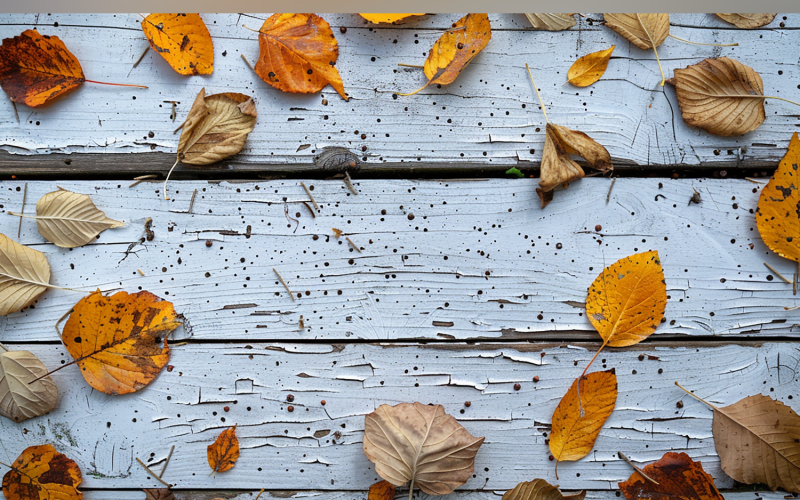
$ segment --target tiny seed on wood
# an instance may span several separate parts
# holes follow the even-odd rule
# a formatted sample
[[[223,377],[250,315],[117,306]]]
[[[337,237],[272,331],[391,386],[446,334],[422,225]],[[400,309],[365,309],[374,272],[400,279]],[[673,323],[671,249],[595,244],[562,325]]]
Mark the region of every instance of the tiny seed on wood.
[[[514,386],[514,390],[518,391],[519,390],[521,389],[521,385],[519,383],[515,383]]]
[[[229,406],[226,406],[222,409],[226,412],[229,412],[230,410]]]
[[[290,407],[289,405],[287,409],[289,413],[294,411],[294,407],[290,405]]]
[[[208,247],[210,247],[214,244],[213,243],[211,240],[206,240],[205,244],[207,248]]]
[[[602,226],[599,224],[595,226],[595,231],[598,232],[602,230]]]
[[[321,400],[321,405],[324,406],[326,405],[326,400]]]
[[[289,402],[293,402],[294,400],[294,396],[292,394],[288,394],[286,400]]]
[[[534,381],[532,382],[538,382],[540,380],[539,376],[534,376],[532,380]]]
[[[340,32],[343,34],[347,32],[347,28],[345,27],[340,27]]]
[[[471,406],[471,402],[470,401],[466,401],[464,404],[465,407],[469,407]]]
[[[557,243],[556,246],[557,249],[561,249],[562,248],[562,244],[561,243]]]
[[[678,401],[676,404],[676,407],[679,408],[683,408],[683,406],[684,406],[682,401]]]

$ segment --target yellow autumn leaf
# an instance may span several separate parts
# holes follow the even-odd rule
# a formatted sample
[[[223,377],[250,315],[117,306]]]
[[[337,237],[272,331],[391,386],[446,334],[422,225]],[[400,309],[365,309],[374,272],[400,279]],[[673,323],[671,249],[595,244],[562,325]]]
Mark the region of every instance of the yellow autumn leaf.
[[[763,241],[772,251],[785,258],[800,262],[800,215],[797,208],[800,204],[800,173],[797,168],[800,163],[800,140],[796,131],[791,139],[788,151],[781,161],[779,166],[770,180],[761,192],[756,215],[757,227]]]
[[[586,87],[598,81],[604,74],[608,66],[611,55],[615,47],[613,45],[608,49],[591,53],[581,57],[571,66],[568,72],[568,81],[572,84],[579,87]]]
[[[359,13],[363,18],[375,24],[386,23],[392,23],[413,16],[417,16],[426,15],[423,13]]]

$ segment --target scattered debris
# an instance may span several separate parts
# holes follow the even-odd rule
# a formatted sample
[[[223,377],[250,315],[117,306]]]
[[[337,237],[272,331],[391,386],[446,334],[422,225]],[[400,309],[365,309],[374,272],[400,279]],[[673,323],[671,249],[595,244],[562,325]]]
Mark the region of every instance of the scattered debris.
[[[156,178],[159,176],[156,174],[147,174],[149,175],[145,175],[139,176],[134,178],[134,182],[133,183],[129,185],[129,188],[135,187],[137,185],[147,179],[151,179]]]
[[[702,203],[702,199],[700,194],[697,190],[693,188],[693,194],[689,200],[687,206],[692,204],[693,203],[698,204]]]
[[[345,173],[345,177],[344,181],[349,190],[355,195],[358,195],[358,191],[353,187],[351,176],[350,178],[349,172],[345,170],[344,175]]]
[[[309,197],[315,209],[319,211],[320,209],[311,192],[304,182],[300,182],[301,185],[304,189],[306,193]]]
[[[275,268],[273,268],[273,270],[286,290],[293,302],[294,301],[296,300],[293,293],[292,293],[287,284]]]

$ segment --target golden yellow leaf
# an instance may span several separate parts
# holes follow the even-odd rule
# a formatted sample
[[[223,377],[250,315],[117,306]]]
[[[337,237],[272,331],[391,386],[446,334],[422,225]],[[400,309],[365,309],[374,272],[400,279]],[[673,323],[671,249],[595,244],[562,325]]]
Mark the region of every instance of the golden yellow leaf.
[[[653,333],[663,318],[667,300],[666,287],[663,271],[657,251],[650,251],[632,255],[619,260],[602,271],[589,288],[586,304],[587,316],[602,338],[604,346],[621,347],[637,344]]]
[[[589,373],[580,377],[580,392],[578,388],[578,380],[575,380],[557,407],[552,418],[552,430],[550,436],[549,447],[554,458],[559,461],[573,461],[581,459],[591,452],[602,427],[613,411],[617,397],[617,380],[614,369],[606,371]]]
[[[758,230],[763,241],[772,251],[785,258],[800,262],[800,204],[800,140],[796,131],[792,136],[788,150],[771,179],[763,188],[760,195],[756,216]]]
[[[213,471],[218,472],[224,472],[234,467],[239,457],[240,453],[239,442],[235,432],[237,426],[233,426],[221,432],[214,442],[207,447],[207,454],[208,462]]]
[[[615,47],[613,45],[608,49],[591,53],[581,57],[571,66],[568,72],[568,81],[572,84],[579,87],[586,87],[598,81],[606,71],[612,53]]]
[[[155,13],[147,16],[141,23],[144,32],[152,48],[169,63],[172,68],[182,75],[202,75],[211,74],[213,70],[213,42],[207,27],[198,13],[173,13],[167,14]]]
[[[715,486],[712,477],[704,471],[701,462],[695,462],[685,453],[666,452],[660,460],[644,467],[643,471],[649,479],[644,478],[639,472],[634,472],[627,481],[618,483],[620,489],[628,500],[670,499],[679,500],[725,500]]]
[[[169,350],[165,336],[180,324],[172,304],[146,291],[130,294],[123,291],[110,296],[104,296],[98,290],[78,302],[73,308],[62,334],[62,341],[81,369],[81,374],[94,389],[111,395],[131,393],[140,390],[156,378],[169,359]],[[159,336],[164,333],[163,347],[159,342]]]
[[[384,23],[392,23],[413,16],[418,16],[425,15],[425,13],[360,13],[360,15],[367,20],[375,24]]]
[[[76,488],[82,482],[81,471],[75,462],[59,452],[50,444],[27,447],[12,465],[11,469],[4,475],[2,484],[3,494],[7,500],[82,500],[82,493]]]

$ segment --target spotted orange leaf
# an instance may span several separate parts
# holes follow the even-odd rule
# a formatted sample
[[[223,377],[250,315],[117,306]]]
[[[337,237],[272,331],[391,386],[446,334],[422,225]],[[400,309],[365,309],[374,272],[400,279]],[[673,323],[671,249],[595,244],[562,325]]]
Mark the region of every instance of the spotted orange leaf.
[[[391,23],[414,16],[420,16],[425,14],[423,13],[359,13],[362,17],[375,24],[384,23]]]
[[[142,28],[152,48],[168,62],[172,68],[182,75],[202,75],[211,74],[213,70],[213,42],[207,27],[198,13],[173,13],[167,14],[155,13],[147,16],[142,22]]]
[[[181,324],[171,302],[160,300],[157,296],[147,291],[131,294],[120,292],[106,297],[98,290],[78,302],[73,308],[62,334],[62,341],[81,369],[81,374],[92,387],[107,394],[126,394],[140,390],[156,378],[169,359],[169,350],[165,335]],[[165,337],[161,346],[158,338],[163,332]]]
[[[651,480],[646,479],[638,472],[634,472],[627,481],[619,483],[619,487],[628,500],[642,499],[711,500],[723,500],[723,496],[719,492],[715,486],[712,477],[704,471],[701,462],[695,462],[685,453],[667,452],[660,460],[644,467],[643,471]]]
[[[391,483],[385,480],[383,480],[373,484],[370,486],[367,500],[393,500],[395,495],[395,486]]]
[[[339,53],[338,44],[328,23],[316,14],[286,13],[273,15],[266,20],[259,31],[259,39],[260,55],[254,70],[262,80],[281,91],[296,93],[317,93],[329,83],[339,93],[342,98],[347,99],[341,78],[335,66]]]
[[[800,148],[800,140],[796,131],[791,139],[788,151],[781,161],[773,176],[761,192],[756,215],[757,226],[761,237],[764,242],[772,251],[785,258],[800,262],[800,207]]]
[[[9,500],[80,500],[84,497],[77,487],[82,482],[81,471],[75,462],[59,452],[50,444],[27,447],[12,465],[10,470],[3,477],[2,486],[4,497]]]
[[[239,442],[235,432],[236,426],[226,429],[216,438],[215,442],[207,447],[207,453],[208,463],[214,472],[223,472],[229,470],[234,467],[240,455]]]

